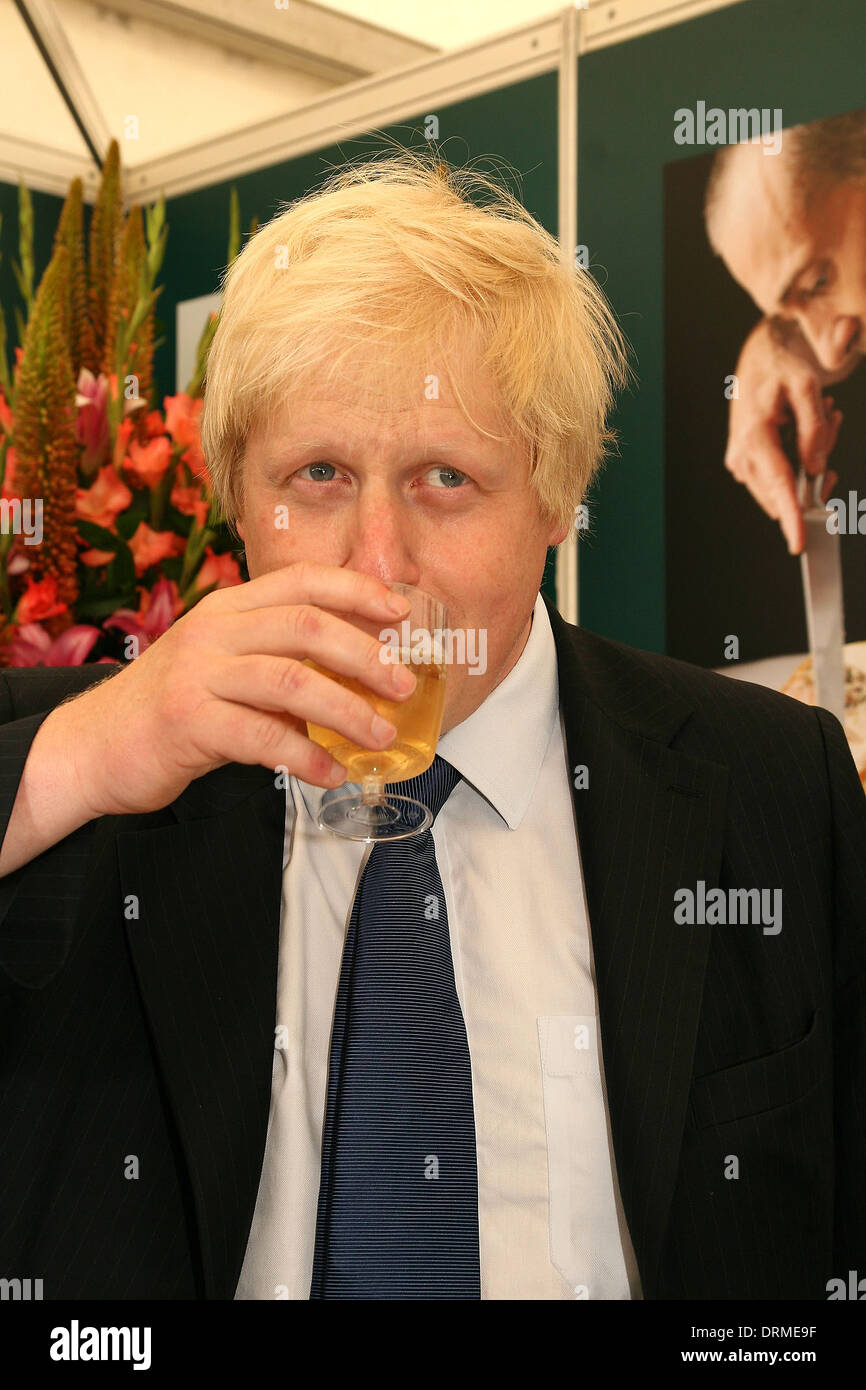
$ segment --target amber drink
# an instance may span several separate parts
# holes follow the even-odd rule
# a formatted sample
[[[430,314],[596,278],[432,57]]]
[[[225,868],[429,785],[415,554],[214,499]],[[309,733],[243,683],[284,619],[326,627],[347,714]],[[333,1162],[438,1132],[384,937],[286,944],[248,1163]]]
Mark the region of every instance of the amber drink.
[[[441,727],[444,706],[446,673],[444,664],[411,662],[409,650],[402,649],[399,656],[416,677],[416,688],[406,700],[392,701],[375,693],[356,679],[334,673],[309,660],[305,663],[350,691],[362,696],[380,716],[395,725],[397,734],[393,744],[385,750],[366,749],[347,739],[344,735],[308,721],[307,728],[310,739],[323,747],[346,768],[348,782],[361,783],[370,776],[378,776],[387,783],[406,780],[423,772],[432,764]]]
[[[388,749],[367,749],[332,729],[307,721],[308,737],[323,747],[346,769],[346,782],[359,786],[361,792],[323,798],[318,817],[320,827],[347,838],[374,841],[405,838],[419,834],[432,824],[433,815],[422,799],[423,787],[412,797],[404,791],[386,792],[387,784],[407,782],[425,772],[434,762],[444,712],[446,663],[441,634],[447,631],[448,611],[441,601],[409,584],[393,583],[388,586],[409,600],[409,614],[391,627],[378,629],[383,661],[404,663],[416,677],[416,686],[409,697],[397,701],[381,695],[356,679],[334,673],[310,659],[304,663],[365,700],[381,716],[394,725],[398,733]],[[370,632],[372,625],[367,619],[361,630]]]

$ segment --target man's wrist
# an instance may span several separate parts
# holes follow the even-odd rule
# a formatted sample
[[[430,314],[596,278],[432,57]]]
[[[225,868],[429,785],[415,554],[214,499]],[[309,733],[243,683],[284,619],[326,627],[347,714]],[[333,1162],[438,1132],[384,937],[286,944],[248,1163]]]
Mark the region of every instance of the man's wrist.
[[[44,723],[52,722],[46,734],[52,743],[45,750],[46,757],[55,759],[62,782],[73,799],[76,815],[81,815],[82,821],[96,819],[109,811],[100,794],[101,779],[105,772],[106,727],[100,713],[99,689],[106,681],[99,681],[84,691],[67,698],[55,707]]]

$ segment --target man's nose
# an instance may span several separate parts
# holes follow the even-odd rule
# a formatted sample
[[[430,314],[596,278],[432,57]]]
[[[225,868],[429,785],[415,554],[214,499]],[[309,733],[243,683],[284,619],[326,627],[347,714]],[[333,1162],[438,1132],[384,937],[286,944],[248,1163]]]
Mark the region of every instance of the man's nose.
[[[848,315],[836,315],[818,323],[805,314],[800,320],[801,328],[817,360],[825,370],[834,372],[840,370],[847,365],[861,332],[861,325],[856,317]]]
[[[417,582],[417,568],[412,560],[410,522],[405,510],[393,500],[380,493],[358,501],[351,525],[348,567],[359,572],[373,575],[386,583],[402,582],[411,584]]]

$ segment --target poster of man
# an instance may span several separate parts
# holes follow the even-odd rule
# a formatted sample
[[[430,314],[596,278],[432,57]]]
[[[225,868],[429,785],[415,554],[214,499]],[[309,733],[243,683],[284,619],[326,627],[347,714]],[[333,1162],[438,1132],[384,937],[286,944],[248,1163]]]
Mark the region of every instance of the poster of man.
[[[815,702],[800,560],[806,543],[803,483],[827,512],[827,531],[839,534],[846,644],[846,728],[861,774],[866,774],[866,301],[866,108],[780,129],[723,144],[709,155],[668,165],[665,172],[666,473],[668,652]],[[695,606],[688,574],[704,576],[702,603]]]

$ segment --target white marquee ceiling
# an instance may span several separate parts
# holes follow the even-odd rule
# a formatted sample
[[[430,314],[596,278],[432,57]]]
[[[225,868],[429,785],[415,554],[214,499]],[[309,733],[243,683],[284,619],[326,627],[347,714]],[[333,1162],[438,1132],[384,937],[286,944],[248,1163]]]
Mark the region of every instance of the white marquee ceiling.
[[[183,152],[202,150],[202,165],[208,165],[207,151],[241,132],[292,115],[340,92],[430,61],[542,18],[560,16],[568,6],[546,0],[334,0],[327,5],[301,0],[0,0],[0,180],[16,183],[22,174],[31,187],[60,192],[76,174],[85,178],[86,196],[94,196],[98,162],[111,138],[120,140],[123,167],[131,176],[139,166],[150,174]],[[588,0],[575,0],[584,34],[611,41],[640,25],[744,0]]]

